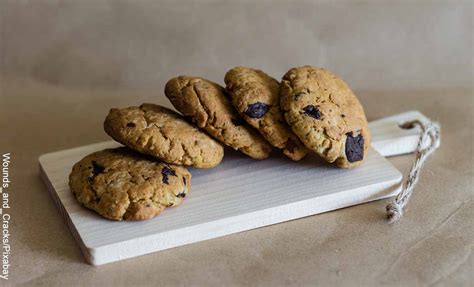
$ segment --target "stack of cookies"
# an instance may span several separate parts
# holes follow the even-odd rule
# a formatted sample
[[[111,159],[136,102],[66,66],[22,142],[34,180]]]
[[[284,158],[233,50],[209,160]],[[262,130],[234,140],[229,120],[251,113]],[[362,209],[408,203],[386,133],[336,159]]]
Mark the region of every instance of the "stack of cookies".
[[[104,123],[105,132],[125,147],[100,151],[87,156],[74,165],[69,180],[71,190],[81,204],[112,220],[143,220],[152,218],[168,207],[179,205],[190,191],[191,174],[185,167],[210,168],[217,166],[224,157],[224,144],[254,159],[263,160],[269,156],[273,148],[280,149],[290,160],[299,161],[312,151],[327,161],[343,168],[352,168],[360,165],[366,156],[371,140],[363,107],[345,82],[327,70],[309,66],[290,69],[283,77],[281,83],[259,70],[243,67],[237,67],[227,72],[224,79],[226,88],[205,79],[197,77],[181,76],[169,80],[165,88],[165,94],[180,114],[161,106],[150,104],[120,109],[111,109]]]

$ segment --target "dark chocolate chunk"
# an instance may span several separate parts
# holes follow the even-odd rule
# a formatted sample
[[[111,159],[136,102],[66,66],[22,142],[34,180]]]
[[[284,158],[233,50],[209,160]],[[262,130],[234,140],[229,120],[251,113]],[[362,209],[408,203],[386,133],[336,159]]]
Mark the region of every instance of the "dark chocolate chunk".
[[[317,107],[313,105],[309,105],[303,108],[303,113],[307,115],[316,119],[320,119],[321,115],[320,111],[319,111],[318,107]]]
[[[231,119],[231,122],[236,126],[240,126],[244,124],[245,122],[244,120],[240,118],[236,119],[232,118],[234,119]]]
[[[93,161],[91,162],[92,166],[89,166],[89,169],[92,169],[92,174],[88,179],[91,184],[93,184],[95,177],[103,172],[106,169],[102,166],[100,165],[95,161]]]
[[[176,174],[174,170],[167,166],[165,166],[164,168],[163,166],[162,173],[164,175],[176,176]]]
[[[187,178],[183,177],[183,181],[184,185],[188,184],[186,183],[186,179]]]
[[[364,155],[364,139],[362,135],[360,133],[358,136],[354,137],[352,132],[346,134],[347,138],[346,139],[345,150],[346,156],[349,162],[354,162],[362,160]]]
[[[182,192],[176,195],[176,197],[180,198],[184,198],[186,195],[185,191],[182,191]]]
[[[128,122],[130,123],[127,123],[127,127],[136,127],[136,124],[132,122]]]
[[[96,161],[92,161],[92,176],[95,177],[100,174],[104,172],[103,171],[106,169],[103,166],[99,165]]]
[[[251,118],[260,118],[264,116],[268,111],[270,109],[270,105],[260,102],[255,102],[257,103],[250,104],[245,112],[245,114]]]
[[[169,181],[168,176],[177,176],[174,170],[167,166],[166,166],[162,169],[161,173],[163,177],[162,180],[163,183],[168,184],[169,184]]]

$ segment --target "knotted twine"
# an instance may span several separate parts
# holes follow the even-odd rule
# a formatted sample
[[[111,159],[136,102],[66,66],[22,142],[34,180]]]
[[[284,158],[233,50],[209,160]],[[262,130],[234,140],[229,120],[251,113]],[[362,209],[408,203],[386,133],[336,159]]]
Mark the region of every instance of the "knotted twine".
[[[402,217],[404,208],[407,204],[419,179],[420,172],[423,165],[429,156],[438,148],[440,141],[440,127],[438,123],[432,122],[424,123],[418,120],[414,120],[403,125],[406,128],[410,128],[419,125],[422,131],[418,143],[416,151],[416,159],[410,171],[407,179],[402,189],[392,202],[386,206],[387,216],[390,224],[397,222]],[[428,146],[424,147],[425,143],[428,139],[432,140]]]

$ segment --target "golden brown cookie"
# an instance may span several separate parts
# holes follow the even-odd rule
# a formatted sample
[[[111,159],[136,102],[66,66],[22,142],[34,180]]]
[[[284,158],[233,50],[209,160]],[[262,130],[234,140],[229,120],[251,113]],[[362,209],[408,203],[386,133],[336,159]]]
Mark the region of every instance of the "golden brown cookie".
[[[225,76],[226,89],[231,97],[233,105],[241,116],[252,126],[257,129],[268,142],[276,148],[283,149],[283,153],[291,159],[297,161],[303,158],[307,153],[307,149],[293,133],[285,121],[280,110],[280,85],[277,81],[260,70],[243,67],[236,67],[227,72]]]
[[[150,104],[144,104],[139,107],[132,107],[121,109],[111,109],[104,123],[104,128],[107,133],[117,141],[139,152],[153,156],[168,163],[195,167],[200,168],[210,168],[216,166],[221,162],[224,153],[222,145],[209,136],[190,124],[181,116],[175,112],[161,106]]]
[[[231,105],[225,94],[225,90],[217,84],[201,78],[195,77],[181,76],[172,79],[167,82],[165,89],[165,93],[177,110],[181,112],[184,116],[189,117],[198,127],[203,129],[209,134],[223,143],[255,159],[263,159],[268,157],[271,152],[271,147],[261,136],[258,132],[244,122],[238,115]]]
[[[167,207],[179,205],[190,190],[191,174],[183,167],[172,165],[154,160],[149,157],[139,154],[127,148],[107,149],[90,154],[75,164],[69,177],[69,186],[79,203],[109,219],[116,220],[145,220],[154,217]]]
[[[370,145],[370,135],[363,107],[345,82],[327,70],[309,66],[290,69],[284,76],[281,85],[281,107],[288,123],[294,132],[307,147],[329,162],[335,162],[338,167],[349,168],[357,166],[366,158],[368,149]]]

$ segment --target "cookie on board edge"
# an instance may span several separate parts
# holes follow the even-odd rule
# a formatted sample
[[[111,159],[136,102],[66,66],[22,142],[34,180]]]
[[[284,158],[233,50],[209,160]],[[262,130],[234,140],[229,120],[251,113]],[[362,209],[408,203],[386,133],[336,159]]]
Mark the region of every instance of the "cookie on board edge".
[[[144,220],[152,218],[168,207],[179,205],[190,191],[191,175],[186,168],[157,161],[150,157],[139,154],[125,147],[103,150],[88,155],[74,165],[69,177],[69,187],[79,203],[108,219],[117,220]]]
[[[283,77],[281,84],[281,107],[287,122],[293,131],[305,145],[309,149],[315,152],[328,162],[335,162],[337,166],[344,168],[351,168],[360,165],[367,156],[368,149],[370,145],[370,135],[365,114],[362,106],[347,84],[337,76],[326,70],[310,66],[291,68]]]

